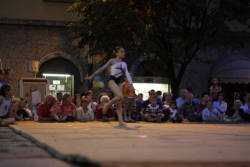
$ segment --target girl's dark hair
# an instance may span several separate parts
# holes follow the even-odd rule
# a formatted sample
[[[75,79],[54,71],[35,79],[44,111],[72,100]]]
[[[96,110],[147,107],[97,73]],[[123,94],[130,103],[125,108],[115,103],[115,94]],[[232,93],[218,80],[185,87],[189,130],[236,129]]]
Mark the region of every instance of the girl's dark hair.
[[[1,89],[0,90],[0,95],[3,95],[1,96],[6,97],[6,93],[10,91],[11,89],[12,88],[8,85],[3,85]]]
[[[113,51],[113,54],[115,54],[122,48],[124,47],[121,46],[116,46]]]

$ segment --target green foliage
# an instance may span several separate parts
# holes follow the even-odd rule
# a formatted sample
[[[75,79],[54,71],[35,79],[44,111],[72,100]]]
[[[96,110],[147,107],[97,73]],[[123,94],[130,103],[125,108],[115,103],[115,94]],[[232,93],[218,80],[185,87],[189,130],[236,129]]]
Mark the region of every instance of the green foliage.
[[[241,24],[245,24],[250,15],[249,4],[249,0],[241,0],[239,1],[233,0],[159,0],[80,0],[69,7],[68,11],[74,14],[79,18],[79,22],[70,24],[69,27],[76,37],[81,39],[79,46],[89,45],[91,55],[99,51],[104,51],[111,55],[113,48],[118,45],[122,45],[129,51],[129,55],[147,56],[151,53],[155,54],[158,61],[159,65],[164,66],[164,72],[171,81],[178,83],[181,79],[187,66],[197,55],[200,49],[209,47],[212,44],[229,45],[240,44],[241,37],[237,38],[228,26],[227,23],[233,20],[239,21]],[[176,73],[176,65],[180,67],[178,73]]]

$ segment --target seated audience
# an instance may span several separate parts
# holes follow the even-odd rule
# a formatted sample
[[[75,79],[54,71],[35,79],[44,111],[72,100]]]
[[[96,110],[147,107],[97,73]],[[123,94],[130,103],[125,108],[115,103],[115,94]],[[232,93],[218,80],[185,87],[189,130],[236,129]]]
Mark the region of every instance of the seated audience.
[[[176,115],[178,111],[177,110],[176,102],[174,100],[170,105],[168,109],[169,109],[170,117],[169,115],[169,120],[174,122],[178,122],[177,117]]]
[[[208,93],[203,93],[202,96],[201,103],[200,101],[199,108],[200,112],[204,110],[207,106],[207,102],[209,101],[209,97]]]
[[[5,86],[4,73],[4,72],[1,68],[0,71],[0,90],[4,84]]]
[[[143,108],[144,104],[143,95],[141,92],[140,95],[139,93],[136,99],[136,109],[135,116],[136,114],[135,119],[137,121],[141,120],[141,116],[140,113]]]
[[[192,94],[188,94],[187,96],[186,94],[186,98],[185,102],[186,101],[179,110],[178,112],[182,115],[183,119],[186,119],[191,122],[197,122],[201,121],[201,113],[200,113],[198,104],[195,104],[193,101],[193,96]]]
[[[236,100],[234,103],[234,105],[233,109],[230,113],[232,114],[228,116],[225,116],[225,121],[230,122],[239,122],[243,121],[244,113],[243,109],[241,109],[242,102],[240,100]]]
[[[48,95],[46,98],[46,100],[39,105],[38,110],[38,120],[41,121],[49,121],[54,120],[51,110],[52,107],[56,104],[56,100],[52,95]]]
[[[176,101],[177,108],[180,109],[185,102],[186,104],[186,97],[188,94],[188,90],[186,89],[181,89],[180,92],[180,97],[177,98]]]
[[[218,93],[217,101],[214,101],[214,106],[221,114],[225,115],[227,110],[227,104],[224,100],[224,96],[222,92]]]
[[[80,107],[77,108],[76,113],[77,111],[76,117],[77,121],[86,122],[95,120],[94,119],[94,114],[92,110],[88,110],[90,109],[88,107],[89,103],[88,97],[87,99],[84,95],[81,99],[81,102]]]
[[[80,107],[81,105],[81,94],[77,93],[79,94],[75,94],[74,101],[73,99],[75,106],[76,104],[76,108]],[[82,96],[82,97],[86,97],[87,96]]]
[[[92,90],[90,90],[86,93],[86,97],[87,97],[89,101],[89,105],[88,106],[89,110],[92,110],[90,111],[95,113],[96,109],[96,105],[97,103],[93,101],[93,94]]]
[[[1,89],[0,90],[0,126],[5,126],[9,124],[14,123],[15,121],[14,116],[15,118],[15,113],[11,112],[13,107],[12,102],[12,91],[10,86],[8,85],[3,85]]]
[[[213,100],[212,101],[216,100],[216,99],[218,96],[219,92],[223,91],[222,90],[221,83],[219,79],[215,78],[213,78],[212,83],[209,90],[210,93],[209,100]]]
[[[141,111],[141,115],[144,115],[144,112],[146,108],[148,105],[149,104],[151,104],[151,100],[156,98],[157,99],[157,103],[159,106],[161,110],[162,108],[162,104],[161,100],[157,98],[157,94],[156,94],[155,90],[150,90],[149,92],[149,96],[148,100],[144,101],[143,105],[143,109]]]
[[[244,112],[242,116],[242,118],[246,121],[250,122],[250,93],[248,93],[245,97],[245,104],[241,106],[241,108]]]
[[[171,104],[173,99],[173,95],[170,93],[164,93],[163,96],[162,100],[163,106],[163,110],[166,109],[168,109],[169,108]]]
[[[162,101],[163,96],[162,98],[162,92],[161,91],[157,91],[156,93],[157,97],[158,100]]]
[[[56,96],[57,103],[60,103],[61,105],[63,96],[62,92],[59,92],[56,94],[57,98]]]
[[[102,92],[98,95],[97,100],[96,109],[100,106],[101,102],[101,97],[103,96],[107,96],[109,95],[105,92]]]
[[[66,93],[66,94],[63,95],[62,103],[59,108],[59,112],[57,114],[58,118],[59,116],[60,121],[75,121],[76,119],[76,107],[74,103],[72,103],[72,97],[71,95]]]
[[[194,103],[199,105],[201,103],[200,98],[201,100],[200,94],[194,94],[194,98],[193,101]]]
[[[96,113],[96,120],[101,121],[107,122],[108,121],[114,121],[115,119],[115,112],[113,108],[111,106],[108,110],[107,113],[103,113],[103,106],[107,103],[108,103],[110,99],[109,97],[104,95],[104,96],[101,97],[100,101],[101,103],[99,107],[97,108]]]
[[[212,101],[209,101],[207,104],[207,108],[205,108],[202,112],[202,120],[205,121],[223,121],[223,114],[221,113],[215,108],[214,108],[213,104],[214,105]]]
[[[24,98],[21,98],[20,101],[19,100],[15,106],[15,111],[16,115],[15,117],[17,121],[33,120],[32,119],[32,113],[30,109],[26,107],[28,106],[27,105],[28,101]]]
[[[159,104],[157,104],[157,97],[155,97],[150,99],[150,104],[148,104],[144,112],[144,120],[148,122],[162,122],[163,117],[164,119],[164,113],[163,115],[162,109],[161,109]]]

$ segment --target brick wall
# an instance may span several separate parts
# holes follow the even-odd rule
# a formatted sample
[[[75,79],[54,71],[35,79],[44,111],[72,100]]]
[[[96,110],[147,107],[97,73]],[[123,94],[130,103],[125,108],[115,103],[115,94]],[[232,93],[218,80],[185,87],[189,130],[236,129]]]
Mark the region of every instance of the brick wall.
[[[28,72],[28,62],[31,60],[40,60],[49,55],[56,56],[50,53],[57,52],[62,52],[75,62],[79,62],[80,67],[77,68],[83,71],[78,71],[84,75],[86,66],[85,55],[80,55],[80,53],[86,53],[81,51],[76,47],[72,45],[69,34],[67,32],[64,27],[35,26],[27,25],[12,25],[0,24],[0,57],[6,66],[7,65],[11,70],[11,84],[13,87],[14,92],[17,97],[19,95],[18,84],[18,80],[22,77],[31,77],[34,75]],[[81,84],[84,86],[84,83]]]

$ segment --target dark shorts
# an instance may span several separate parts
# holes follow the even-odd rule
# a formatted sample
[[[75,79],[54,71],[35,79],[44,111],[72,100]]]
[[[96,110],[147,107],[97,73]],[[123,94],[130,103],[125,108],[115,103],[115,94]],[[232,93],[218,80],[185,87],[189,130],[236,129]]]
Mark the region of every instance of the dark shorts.
[[[116,84],[119,85],[123,82],[124,82],[124,80],[122,76],[117,78],[117,77],[111,75],[109,78],[109,82],[111,80],[115,81]]]

